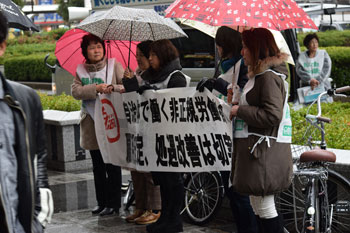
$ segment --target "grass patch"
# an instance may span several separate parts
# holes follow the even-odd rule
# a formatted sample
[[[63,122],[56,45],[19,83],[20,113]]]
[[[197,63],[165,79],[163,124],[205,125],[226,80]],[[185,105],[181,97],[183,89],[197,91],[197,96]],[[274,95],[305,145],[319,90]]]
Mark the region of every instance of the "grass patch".
[[[332,148],[350,150],[350,103],[335,102],[333,103],[322,103],[322,116],[332,119],[332,122],[329,124],[325,124],[326,137],[327,147]],[[291,110],[291,114],[293,125],[293,143],[298,144],[304,141],[303,136],[307,127],[305,117],[307,109],[306,107],[297,111]],[[309,113],[309,114],[317,115],[317,106],[313,105]],[[315,140],[320,140],[320,135],[319,132],[316,136]]]

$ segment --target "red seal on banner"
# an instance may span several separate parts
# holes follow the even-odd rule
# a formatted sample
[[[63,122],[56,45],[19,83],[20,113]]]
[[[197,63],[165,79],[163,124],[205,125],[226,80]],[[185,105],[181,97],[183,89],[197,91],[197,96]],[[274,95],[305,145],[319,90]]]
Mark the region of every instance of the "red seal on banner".
[[[101,101],[102,105],[102,113],[104,121],[104,124],[107,136],[108,142],[113,143],[118,141],[120,137],[120,127],[118,118],[114,107],[110,100],[106,99],[102,99]]]

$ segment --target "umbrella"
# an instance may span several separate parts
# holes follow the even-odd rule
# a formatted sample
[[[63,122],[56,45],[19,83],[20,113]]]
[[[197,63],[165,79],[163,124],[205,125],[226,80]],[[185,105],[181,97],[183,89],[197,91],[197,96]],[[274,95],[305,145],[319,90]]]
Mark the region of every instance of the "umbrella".
[[[178,18],[183,19],[188,19],[202,22],[209,25],[216,26],[243,27],[266,28],[280,31],[283,30],[295,28],[307,28],[318,29],[314,23],[304,10],[297,5],[297,3],[292,0],[208,0],[177,0],[167,9],[166,17]]]
[[[77,27],[93,34],[104,40],[118,40],[141,41],[149,40],[170,39],[181,37],[188,37],[176,23],[159,15],[157,12],[152,9],[143,9],[114,6],[114,7],[102,13],[96,13],[89,16],[82,21]]]
[[[185,25],[189,26],[203,32],[204,33],[214,38],[215,38],[216,32],[219,27],[220,26],[213,26],[197,21],[185,19],[180,19],[180,22]],[[279,49],[283,52],[289,55],[288,58],[287,62],[293,65],[295,65],[294,61],[291,54],[290,50],[283,36],[280,31],[273,30],[269,29],[272,33],[274,37],[276,43]],[[243,27],[239,29],[242,29],[242,30],[239,31],[243,31]]]
[[[0,10],[8,20],[8,26],[12,28],[15,28],[23,30],[39,31],[39,28],[21,11],[17,5],[10,0],[0,0]]]
[[[75,76],[76,74],[76,69],[78,65],[84,63],[85,59],[83,55],[80,47],[83,36],[89,34],[88,32],[78,29],[71,29],[64,34],[57,42],[55,52],[56,57],[63,68]],[[105,40],[106,52],[106,58],[114,58],[123,65],[124,69],[129,63],[129,67],[134,70],[137,68],[136,54],[136,50],[137,42],[132,42],[130,47],[129,41],[111,40]],[[130,65],[128,60],[128,56],[130,56]]]

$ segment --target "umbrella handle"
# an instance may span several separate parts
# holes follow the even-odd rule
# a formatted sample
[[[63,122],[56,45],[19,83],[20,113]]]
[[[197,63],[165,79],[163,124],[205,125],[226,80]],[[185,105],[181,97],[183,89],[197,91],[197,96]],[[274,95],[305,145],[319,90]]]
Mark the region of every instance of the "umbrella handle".
[[[132,29],[133,23],[131,22],[130,39],[129,37],[129,48],[128,63],[128,70],[130,67],[129,68],[130,63],[130,60],[131,46],[132,33]]]
[[[50,68],[52,73],[55,73],[56,67],[57,65],[56,64],[53,66],[48,63],[47,60],[50,55],[49,53],[45,56],[44,60],[45,64],[48,68]]]

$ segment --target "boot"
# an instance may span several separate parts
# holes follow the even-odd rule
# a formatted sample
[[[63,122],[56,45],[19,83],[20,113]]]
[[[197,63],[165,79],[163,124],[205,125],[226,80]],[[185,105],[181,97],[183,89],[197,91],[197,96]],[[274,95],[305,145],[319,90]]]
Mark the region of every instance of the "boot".
[[[170,197],[169,206],[169,215],[168,220],[158,225],[154,230],[155,233],[172,233],[183,232],[183,227],[182,218],[180,214],[181,210],[183,206],[184,194],[184,187],[182,182],[176,182],[175,179],[179,179],[180,178],[173,174],[170,177],[175,184],[175,185],[170,182],[168,182],[167,195],[169,199]]]
[[[276,217],[269,219],[261,219],[262,226],[264,231],[264,233],[284,233],[284,231],[281,219],[278,215],[277,217]]]

